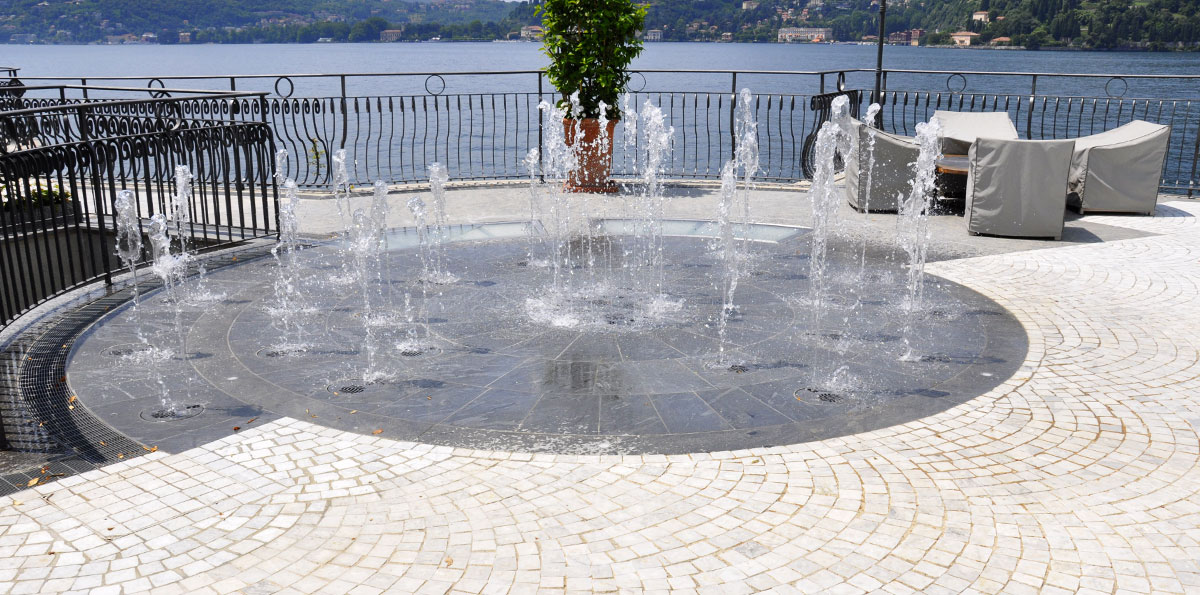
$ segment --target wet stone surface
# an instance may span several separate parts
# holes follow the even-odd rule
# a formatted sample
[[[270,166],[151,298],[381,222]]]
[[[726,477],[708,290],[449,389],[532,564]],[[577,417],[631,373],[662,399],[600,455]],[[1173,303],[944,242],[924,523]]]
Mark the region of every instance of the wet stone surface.
[[[527,265],[529,248],[523,239],[464,241],[447,248],[447,267],[459,281],[442,285],[421,282],[421,266],[415,249],[396,248],[382,258],[387,268],[367,281],[369,308],[335,244],[304,251],[298,291],[308,306],[294,315],[305,331],[285,334],[275,307],[273,259],[252,261],[210,274],[209,287],[227,294],[221,303],[185,308],[180,318],[187,344],[182,347],[172,308],[158,293],[145,296],[136,313],[146,342],[174,352],[168,360],[146,363],[129,306],[104,318],[77,344],[67,368],[71,387],[96,416],[133,438],[174,451],[227,434],[252,422],[285,416],[356,432],[453,446],[557,452],[682,453],[794,443],[895,425],[942,411],[984,393],[1012,376],[1025,357],[1028,342],[1021,325],[998,304],[960,285],[927,276],[925,314],[915,317],[910,339],[918,356],[904,363],[904,273],[894,255],[869,253],[861,270],[857,242],[833,242],[827,305],[818,319],[808,299],[808,243],[801,229],[781,242],[754,242],[728,319],[723,356],[719,336],[721,266],[708,238],[676,237],[665,240],[662,294],[655,297],[656,276],[621,265],[634,247],[630,237],[608,237],[594,241],[596,266],[615,266],[616,275],[592,274],[580,254],[558,274],[575,288],[570,300],[552,292],[553,268]],[[170,400],[204,406],[196,415],[163,424],[139,414],[160,404],[164,384]]]

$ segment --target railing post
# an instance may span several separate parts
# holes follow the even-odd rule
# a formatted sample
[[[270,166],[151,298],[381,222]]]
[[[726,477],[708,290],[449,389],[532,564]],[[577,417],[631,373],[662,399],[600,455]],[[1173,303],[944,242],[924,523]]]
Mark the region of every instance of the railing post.
[[[825,73],[822,73],[819,75],[820,79],[820,93],[823,94],[825,93]]]
[[[729,119],[730,127],[730,132],[732,141],[731,145],[732,147],[731,158],[736,157],[737,142],[736,119],[736,108],[738,95],[737,86],[737,72],[732,72],[731,93],[730,115]]]
[[[544,124],[540,108],[534,110],[538,125],[538,153],[539,159],[544,163],[545,157],[543,147],[543,132]],[[539,71],[537,74],[538,103],[539,107],[542,100],[543,88],[543,74]],[[544,166],[539,176],[542,182],[544,180]]]
[[[87,100],[89,98],[88,94],[87,83],[87,78],[81,78],[81,86],[83,87],[82,92],[83,99]]]
[[[345,149],[348,131],[348,114],[346,88],[346,75],[339,75],[341,94],[340,105],[342,113],[342,130],[339,149]]]
[[[230,86],[230,90],[232,91],[236,91],[236,77],[229,77]]]
[[[1034,111],[1034,103],[1037,90],[1037,75],[1033,74],[1031,77],[1031,92],[1026,125],[1026,139],[1032,140],[1032,119]]]

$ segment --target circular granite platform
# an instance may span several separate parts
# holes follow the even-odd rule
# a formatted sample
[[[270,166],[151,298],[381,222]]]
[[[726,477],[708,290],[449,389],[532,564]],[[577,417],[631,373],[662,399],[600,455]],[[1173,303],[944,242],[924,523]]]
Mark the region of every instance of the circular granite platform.
[[[386,271],[369,281],[372,325],[364,325],[364,298],[335,243],[304,250],[300,292],[314,308],[301,314],[308,350],[280,349],[288,341],[273,313],[276,263],[267,257],[211,273],[205,284],[219,301],[183,305],[178,318],[161,292],[104,317],[75,347],[68,366],[69,383],[82,404],[110,425],[143,442],[182,448],[281,415],[343,429],[429,443],[482,448],[559,452],[682,453],[795,443],[885,427],[942,411],[983,393],[1012,376],[1028,351],[1021,325],[997,304],[965,287],[930,276],[925,280],[925,310],[911,333],[920,361],[904,362],[902,295],[906,275],[894,254],[869,251],[862,267],[857,243],[833,243],[829,304],[817,329],[808,295],[808,243],[804,229],[758,225],[751,259],[736,294],[737,312],[729,319],[725,360],[718,356],[721,264],[712,252],[711,224],[674,222],[664,246],[665,313],[646,315],[645,276],[620,275],[600,292],[581,268],[572,283],[595,291],[569,309],[545,307],[553,271],[528,264],[524,224],[503,224],[456,228],[446,267],[460,280],[444,285],[423,284],[411,230],[393,233]],[[614,224],[595,244],[597,256],[618,268],[633,241]],[[165,385],[170,399],[189,408],[189,418],[164,423],[145,413],[156,408]],[[138,327],[149,343],[177,351],[169,361],[150,364],[139,351]],[[369,348],[374,350],[375,381],[365,381]],[[180,356],[178,327],[187,335],[186,360]]]

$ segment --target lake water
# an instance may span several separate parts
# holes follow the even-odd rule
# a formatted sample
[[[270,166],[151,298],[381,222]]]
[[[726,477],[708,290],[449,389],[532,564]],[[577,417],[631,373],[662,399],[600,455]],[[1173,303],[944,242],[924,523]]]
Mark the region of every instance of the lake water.
[[[397,43],[381,44],[46,46],[4,45],[0,63],[20,67],[23,77],[54,76],[86,77],[94,84],[103,76],[236,75],[296,73],[446,72],[528,70],[546,67],[547,59],[535,43]],[[993,72],[1040,72],[1180,75],[1200,73],[1200,53],[1049,52],[971,50],[890,46],[885,48],[885,68]],[[799,71],[874,68],[875,46],[794,44],[649,43],[632,67],[636,69],[778,70]],[[730,74],[648,74],[644,90],[681,91],[727,91],[733,86]],[[537,75],[527,74],[487,78],[464,76],[445,77],[446,92],[536,91]],[[424,92],[427,77],[348,77],[347,92],[352,95],[388,95]],[[819,91],[818,77],[740,74],[736,85],[764,93],[811,93]],[[1134,80],[1129,80],[1125,97],[1200,98],[1200,81]],[[1107,79],[1084,80],[1043,77],[1038,80],[1038,93],[1070,95],[1104,96]],[[1030,78],[968,75],[965,90],[988,93],[1030,93]],[[948,83],[956,90],[963,82],[943,75],[908,75],[897,73],[888,78],[889,89],[945,90]],[[336,95],[340,84],[334,79],[293,79],[295,96]],[[228,88],[229,80],[172,81],[174,87],[201,88]],[[873,73],[851,73],[847,86],[869,90],[873,85]],[[275,78],[238,82],[239,90],[273,90]],[[1119,93],[1124,84],[1116,80],[1109,89]],[[832,91],[835,77],[829,76],[826,89]],[[637,76],[631,85],[644,85]],[[429,81],[436,89],[442,82]]]

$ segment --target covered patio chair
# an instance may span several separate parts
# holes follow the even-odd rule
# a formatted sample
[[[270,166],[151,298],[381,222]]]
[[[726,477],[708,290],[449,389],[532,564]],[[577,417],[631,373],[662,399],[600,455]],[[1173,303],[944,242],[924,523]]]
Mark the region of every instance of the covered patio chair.
[[[1086,211],[1096,211],[1153,214],[1155,208],[1170,137],[1170,127],[1139,120],[1105,132],[1076,139],[1068,187],[1068,202],[1082,214]]]
[[[1039,141],[978,138],[970,149],[965,213],[970,233],[1017,237],[1033,237],[1061,239],[1066,205],[1066,190],[1074,144],[1072,140],[1053,140]]]
[[[1011,140],[1019,138],[1015,125],[1007,112],[962,112],[942,110],[935,110],[934,115],[941,123],[943,137],[942,152],[947,155],[965,155],[977,138],[1009,139]]]
[[[898,208],[898,197],[910,192],[912,176],[911,164],[917,160],[919,149],[914,138],[891,134],[868,126],[856,119],[851,118],[851,125],[853,129],[851,141],[857,150],[851,153],[858,155],[858,160],[847,158],[845,166],[845,188],[849,204],[859,212],[867,208],[872,212],[895,212]],[[871,169],[871,157],[867,151],[872,135],[874,139],[874,165]]]

